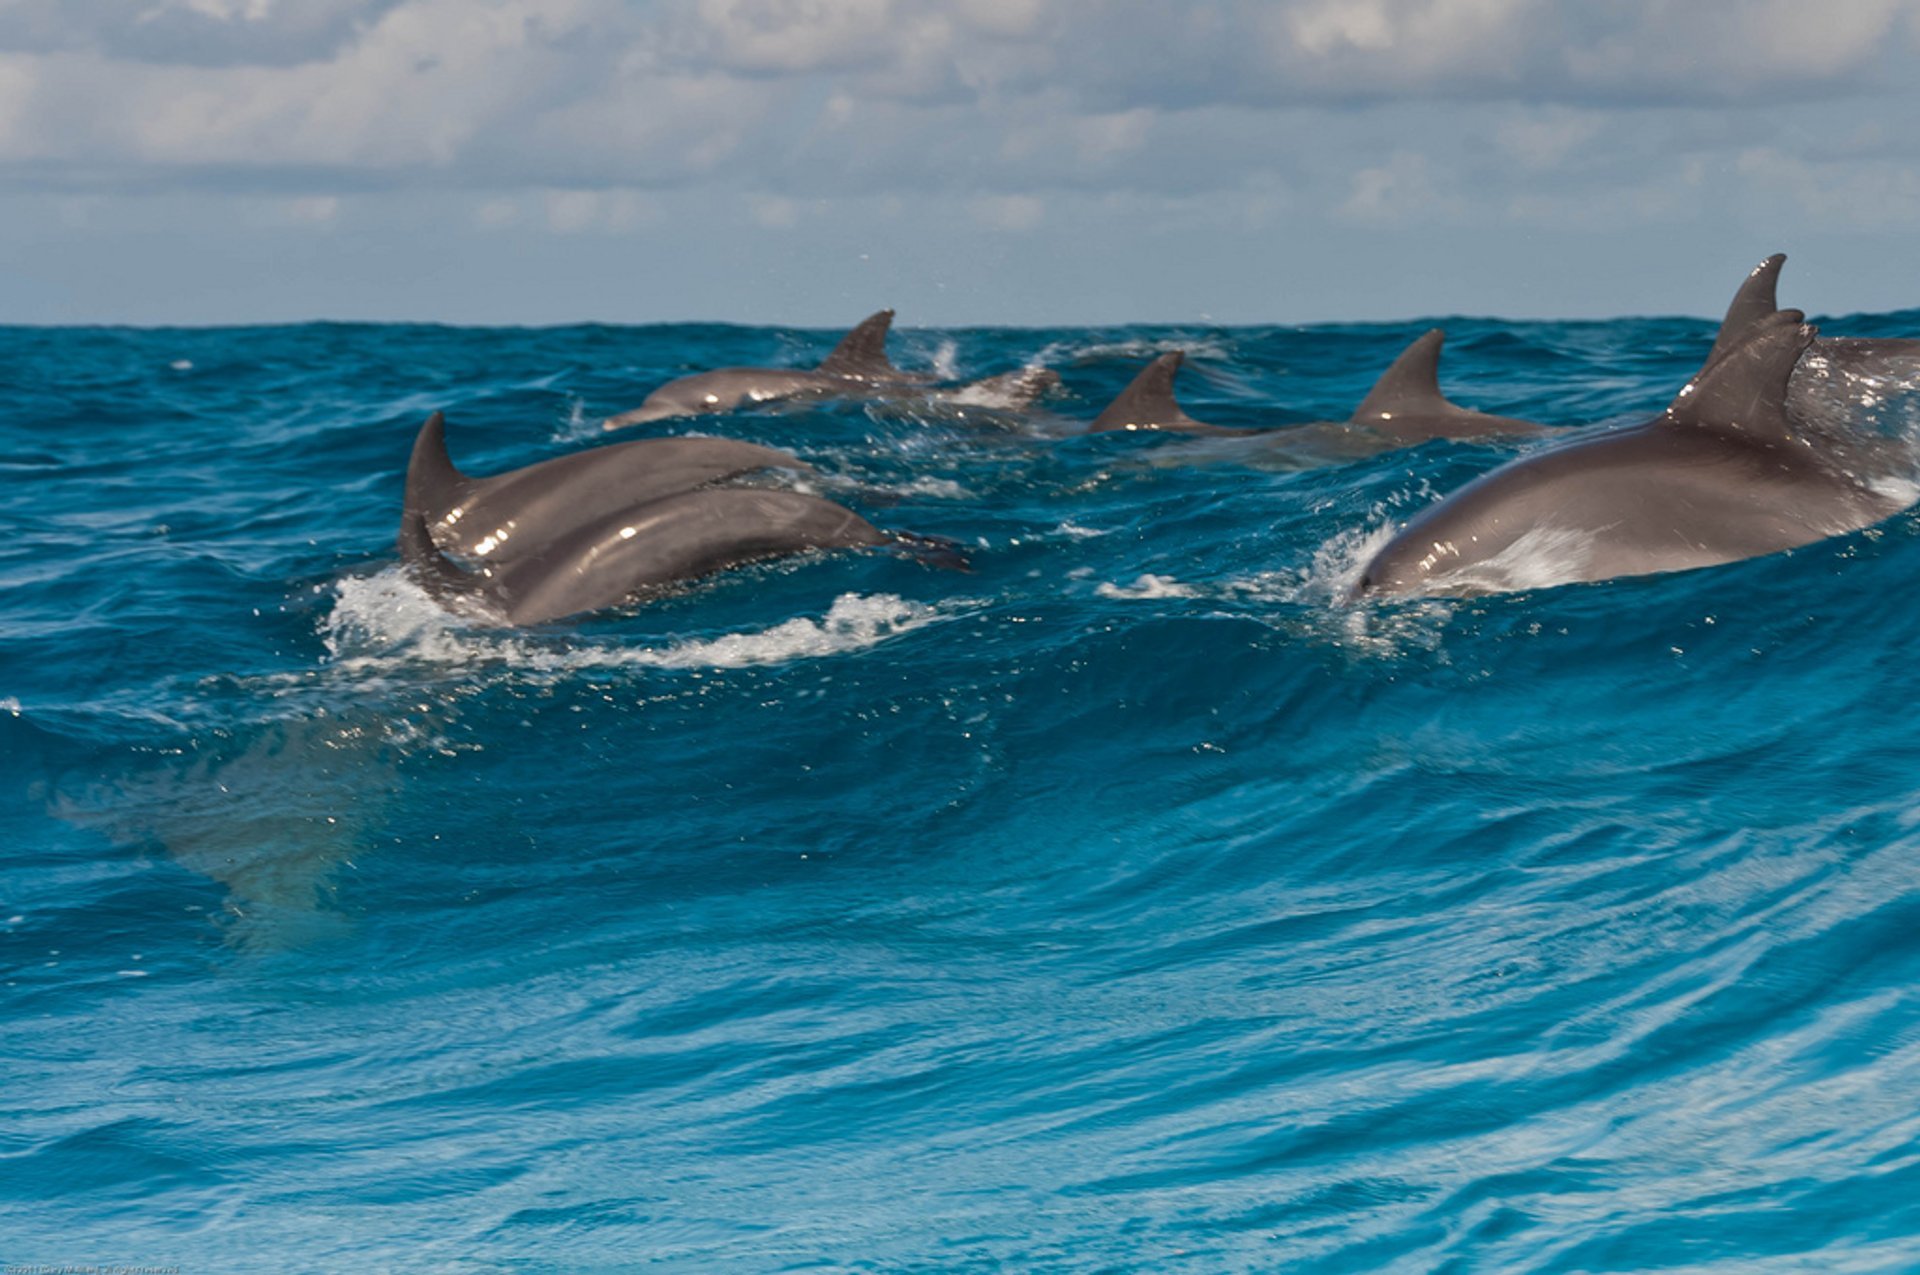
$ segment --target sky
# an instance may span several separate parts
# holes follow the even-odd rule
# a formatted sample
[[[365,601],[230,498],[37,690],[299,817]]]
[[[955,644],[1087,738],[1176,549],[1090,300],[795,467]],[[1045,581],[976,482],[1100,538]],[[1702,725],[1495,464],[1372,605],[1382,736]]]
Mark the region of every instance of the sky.
[[[1307,323],[1451,316],[1718,315],[1747,269],[1773,250],[1790,253],[1781,301],[1824,315],[1920,307],[1920,0],[513,0],[0,0],[0,292],[5,322],[187,324],[369,319],[501,324],[706,320],[837,328],[891,305],[903,326]]]

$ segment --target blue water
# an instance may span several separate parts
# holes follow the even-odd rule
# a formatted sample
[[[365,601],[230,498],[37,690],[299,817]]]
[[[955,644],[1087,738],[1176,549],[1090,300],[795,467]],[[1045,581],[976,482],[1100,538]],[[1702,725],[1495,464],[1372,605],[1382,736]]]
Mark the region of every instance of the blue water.
[[[1920,1270],[1920,518],[1718,569],[1455,601],[1343,606],[1361,559],[1395,521],[1520,449],[1444,442],[1316,469],[1138,435],[1059,439],[921,408],[838,405],[712,420],[703,429],[791,448],[821,467],[820,489],[883,524],[964,541],[973,575],[860,553],[754,567],[632,612],[522,635],[462,627],[401,577],[392,550],[406,453],[426,412],[446,409],[455,459],[484,474],[602,440],[594,422],[687,369],[819,357],[836,334],[706,326],[515,330],[323,325],[216,330],[0,330],[0,1041],[0,1260],[167,1264],[189,1271],[631,1269],[1518,1271]],[[1187,409],[1224,425],[1342,418],[1418,326],[896,332],[897,361],[975,377],[1044,361],[1066,379],[1051,416],[1089,418],[1152,352],[1183,345]],[[1679,319],[1566,324],[1453,320],[1442,377],[1459,402],[1572,427],[1628,421],[1659,410],[1703,358],[1713,326]],[[1914,334],[1911,313],[1830,323],[1833,334]]]

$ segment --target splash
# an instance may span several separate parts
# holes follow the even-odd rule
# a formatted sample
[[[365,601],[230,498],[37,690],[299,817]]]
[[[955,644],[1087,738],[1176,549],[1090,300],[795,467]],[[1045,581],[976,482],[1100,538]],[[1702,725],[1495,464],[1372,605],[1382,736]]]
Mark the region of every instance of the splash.
[[[903,497],[917,496],[945,500],[966,500],[974,498],[973,493],[961,484],[951,479],[929,475],[923,475],[904,483],[890,485],[885,490]]]
[[[402,664],[501,665],[516,671],[564,675],[572,672],[620,668],[735,668],[775,664],[856,652],[963,612],[968,603],[938,607],[891,595],[841,594],[820,618],[797,617],[765,629],[675,642],[659,647],[620,645],[606,639],[550,639],[474,628],[444,609],[397,568],[367,576],[349,578],[339,583],[336,603],[319,627],[331,663],[346,671],[370,675],[399,668]]]
[[[1225,591],[1264,605],[1267,621],[1298,639],[1328,645],[1364,659],[1395,660],[1414,650],[1440,651],[1446,624],[1454,614],[1456,604],[1432,597],[1365,605],[1355,602],[1354,591],[1367,564],[1394,537],[1398,528],[1384,508],[1376,508],[1368,524],[1344,529],[1317,546],[1308,565],[1302,570],[1263,573],[1227,584]]]
[[[935,402],[958,407],[973,407],[999,411],[1017,411],[1032,405],[1037,399],[1055,390],[1059,381],[1057,374],[1045,367],[1033,364],[1012,372],[979,380],[952,390],[939,392],[935,397]]]
[[[1079,365],[1117,361],[1148,361],[1163,354],[1179,351],[1194,359],[1232,359],[1234,352],[1228,343],[1213,337],[1176,337],[1138,338],[1114,341],[1054,341],[1045,346],[1032,362],[1040,366]]]
[[[936,377],[942,380],[957,380],[959,375],[958,342],[951,338],[946,338],[941,341],[930,359],[930,369]]]
[[[569,395],[566,411],[549,440],[554,443],[571,443],[591,440],[601,437],[603,431],[598,419],[588,414],[584,399],[576,395]]]
[[[1095,592],[1098,596],[1115,599],[1137,600],[1171,598],[1189,598],[1198,596],[1199,590],[1194,586],[1167,576],[1142,572],[1131,585],[1119,585],[1105,581],[1096,587]]]

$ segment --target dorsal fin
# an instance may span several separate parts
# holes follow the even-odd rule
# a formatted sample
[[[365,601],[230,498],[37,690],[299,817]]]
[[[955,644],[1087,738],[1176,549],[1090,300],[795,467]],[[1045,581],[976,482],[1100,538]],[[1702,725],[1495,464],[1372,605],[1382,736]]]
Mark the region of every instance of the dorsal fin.
[[[821,363],[818,370],[832,375],[863,377],[892,375],[896,370],[888,359],[885,344],[894,316],[893,309],[884,309],[870,316],[855,327]]]
[[[1769,446],[1794,442],[1798,435],[1785,410],[1788,381],[1801,355],[1812,342],[1817,329],[1803,323],[1804,315],[1798,310],[1781,310],[1756,322],[1743,340],[1705,367],[1677,396],[1665,413],[1664,424],[1705,429]]]
[[[1092,422],[1088,432],[1128,429],[1172,428],[1198,424],[1181,409],[1173,394],[1173,380],[1184,359],[1184,352],[1176,350],[1159,356],[1136,376],[1130,384]]]
[[[1353,420],[1386,419],[1409,414],[1459,410],[1445,399],[1438,386],[1438,363],[1445,336],[1443,330],[1436,328],[1429,331],[1410,344],[1379,379],[1354,413]]]
[[[437,410],[426,421],[417,435],[407,471],[404,499],[404,507],[435,521],[453,507],[465,493],[469,480],[457,470],[450,458],[445,439],[445,424],[443,414]]]
[[[1725,315],[1708,358],[1709,363],[1740,342],[1755,323],[1777,312],[1777,279],[1786,258],[1785,254],[1776,253],[1763,261],[1752,270],[1735,295]]]

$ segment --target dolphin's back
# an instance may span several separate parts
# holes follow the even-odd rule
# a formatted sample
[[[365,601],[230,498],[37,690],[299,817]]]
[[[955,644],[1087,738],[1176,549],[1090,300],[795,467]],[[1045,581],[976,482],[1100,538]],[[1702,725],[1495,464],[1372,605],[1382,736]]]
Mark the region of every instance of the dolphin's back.
[[[678,493],[616,514],[494,570],[492,590],[511,623],[532,625],[614,605],[647,591],[762,559],[821,549],[885,545],[892,539],[850,510],[813,496],[783,490],[748,488],[718,488]]]
[[[807,471],[811,467],[787,452],[735,440],[701,437],[639,440],[589,449],[483,479],[468,479],[454,501],[443,509],[429,509],[437,544],[471,558],[503,562],[523,557],[621,510],[769,467]]]

